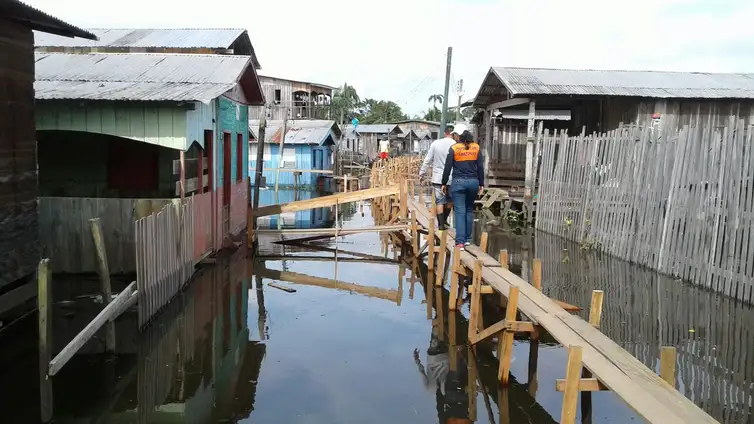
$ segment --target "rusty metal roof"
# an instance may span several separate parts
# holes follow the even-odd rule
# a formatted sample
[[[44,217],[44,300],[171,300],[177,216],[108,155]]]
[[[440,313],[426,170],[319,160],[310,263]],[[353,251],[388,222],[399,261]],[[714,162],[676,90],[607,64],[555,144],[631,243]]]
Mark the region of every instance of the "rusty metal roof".
[[[499,67],[492,67],[490,73],[496,76],[512,96],[542,95],[628,96],[635,97],[668,98],[754,98],[754,73],[718,73],[606,70],[581,70]]]
[[[95,35],[89,32],[65,22],[44,12],[17,0],[5,0],[0,2],[0,17],[14,21],[33,29],[40,31],[36,33],[67,40],[73,40],[66,37],[79,37],[89,39],[96,39]],[[57,34],[57,36],[47,34]]]
[[[249,56],[168,54],[162,53],[90,53],[86,54],[42,53],[36,52],[35,57],[35,70],[36,80],[34,86],[37,99],[135,100],[142,101],[200,101],[206,103],[235,87],[250,64]]]
[[[285,145],[323,145],[327,140],[330,135],[334,142],[340,135],[340,130],[337,124],[332,120],[289,120],[286,130]],[[266,122],[265,143],[279,143],[282,130],[282,120],[269,120]],[[256,139],[259,132],[259,120],[249,120],[249,129]],[[251,141],[251,143],[256,143],[256,141]]]

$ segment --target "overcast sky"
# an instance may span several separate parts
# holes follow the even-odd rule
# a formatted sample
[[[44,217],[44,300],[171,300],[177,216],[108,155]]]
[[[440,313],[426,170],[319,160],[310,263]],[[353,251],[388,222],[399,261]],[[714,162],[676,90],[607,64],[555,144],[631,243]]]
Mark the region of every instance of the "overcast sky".
[[[126,1],[90,0],[25,0],[30,4],[75,25],[90,28],[117,28],[194,27],[217,28],[240,27],[248,30],[265,74],[319,82],[335,86],[348,81],[362,96],[396,101],[410,114],[422,112],[428,108],[427,96],[443,91],[446,49],[453,46],[452,80],[464,79],[465,98],[473,97],[490,66],[619,69],[644,69],[723,72],[754,72],[754,1],[750,0],[529,0],[386,0],[365,2],[337,0],[228,0],[221,1],[135,0]],[[456,98],[451,87],[452,106]]]

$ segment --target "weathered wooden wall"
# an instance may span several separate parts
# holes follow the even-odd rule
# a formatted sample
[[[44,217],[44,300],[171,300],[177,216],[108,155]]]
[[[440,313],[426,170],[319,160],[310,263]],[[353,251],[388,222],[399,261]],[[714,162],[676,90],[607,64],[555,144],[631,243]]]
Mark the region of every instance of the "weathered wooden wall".
[[[259,119],[267,113],[271,114],[266,118],[272,120],[293,119],[331,119],[331,110],[330,105],[318,105],[311,103],[303,108],[297,106],[294,102],[294,93],[298,91],[303,91],[309,93],[313,91],[318,92],[323,92],[332,96],[332,91],[323,89],[325,87],[313,86],[306,83],[264,76],[259,77],[261,87],[267,102],[270,107],[260,106],[249,107],[249,119]],[[275,90],[280,90],[280,99],[279,103],[275,103]]]
[[[134,223],[136,215],[135,208],[140,199],[45,197],[39,197],[39,231],[42,249],[45,256],[50,258],[53,272],[74,273],[92,273],[97,271],[95,247],[93,243],[89,218],[100,218],[106,247],[110,272],[114,274],[130,274],[136,271],[135,253]],[[166,199],[151,199],[151,210],[158,210],[170,200]]]
[[[29,29],[0,17],[0,288],[34,273],[39,260],[38,214],[36,199],[38,195],[33,83],[34,77],[33,32]]]
[[[565,134],[546,134],[542,139],[542,162],[540,180],[540,195],[537,212],[537,229],[583,243],[588,248],[594,248],[747,302],[754,302],[754,247],[751,243],[754,220],[754,158],[751,154],[753,129],[742,121],[731,119],[723,129],[712,125],[699,126],[678,131],[673,128],[653,128],[651,123],[641,126],[631,126],[601,135],[569,137]]]

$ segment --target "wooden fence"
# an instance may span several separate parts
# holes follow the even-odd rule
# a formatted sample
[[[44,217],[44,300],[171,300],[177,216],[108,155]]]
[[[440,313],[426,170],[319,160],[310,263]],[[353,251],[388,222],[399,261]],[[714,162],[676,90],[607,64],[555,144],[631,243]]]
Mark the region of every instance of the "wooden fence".
[[[168,203],[167,199],[80,198],[74,197],[39,197],[39,222],[40,239],[44,257],[50,257],[52,271],[72,274],[85,273],[93,273],[97,271],[97,257],[92,237],[90,218],[100,218],[108,259],[110,271],[114,274],[128,274],[136,271],[135,242],[133,228],[138,203],[147,201],[151,203],[151,208],[158,210]]]
[[[212,252],[213,248],[212,219],[212,193],[208,192],[201,194],[196,194],[190,198],[192,203],[193,210],[194,230],[194,257],[196,261],[199,261]]]
[[[161,211],[138,220],[133,223],[135,235],[139,325],[143,327],[151,318],[167,304],[189,279],[193,273],[194,265],[194,199],[189,198],[182,203],[177,199],[172,203],[165,206]]]
[[[600,330],[651,369],[659,370],[661,346],[677,347],[677,388],[716,419],[726,423],[749,423],[754,417],[751,407],[754,402],[754,333],[748,327],[754,320],[754,308],[738,301],[688,284],[680,283],[649,269],[607,255],[581,249],[580,244],[538,231],[535,238],[508,233],[492,232],[489,239],[490,252],[495,253],[502,249],[508,250],[511,270],[525,278],[529,276],[533,258],[541,258],[543,291],[549,296],[584,308],[579,315],[587,319],[593,289],[605,292]],[[478,241],[481,227],[474,235]]]
[[[750,242],[754,220],[754,158],[751,154],[752,130],[741,121],[731,120],[725,128],[706,126],[687,128],[677,131],[660,129],[651,125],[622,127],[609,133],[568,137],[566,133],[544,134],[540,140],[542,159],[536,229],[579,242],[586,248],[604,251],[622,259],[642,265],[750,303],[754,303],[754,246]]]

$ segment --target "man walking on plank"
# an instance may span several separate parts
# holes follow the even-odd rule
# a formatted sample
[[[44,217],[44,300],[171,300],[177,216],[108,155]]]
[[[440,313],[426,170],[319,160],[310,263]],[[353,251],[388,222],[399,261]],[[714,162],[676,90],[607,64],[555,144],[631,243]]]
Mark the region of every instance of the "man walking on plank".
[[[438,230],[445,230],[447,227],[448,218],[453,206],[452,201],[449,195],[445,195],[442,191],[442,174],[444,169],[446,157],[450,148],[456,141],[451,137],[454,130],[454,125],[447,125],[445,129],[445,134],[444,138],[433,141],[430,146],[419,172],[420,178],[424,179],[429,168],[431,165],[432,173],[431,184],[433,189],[436,205],[436,212],[438,223]]]

